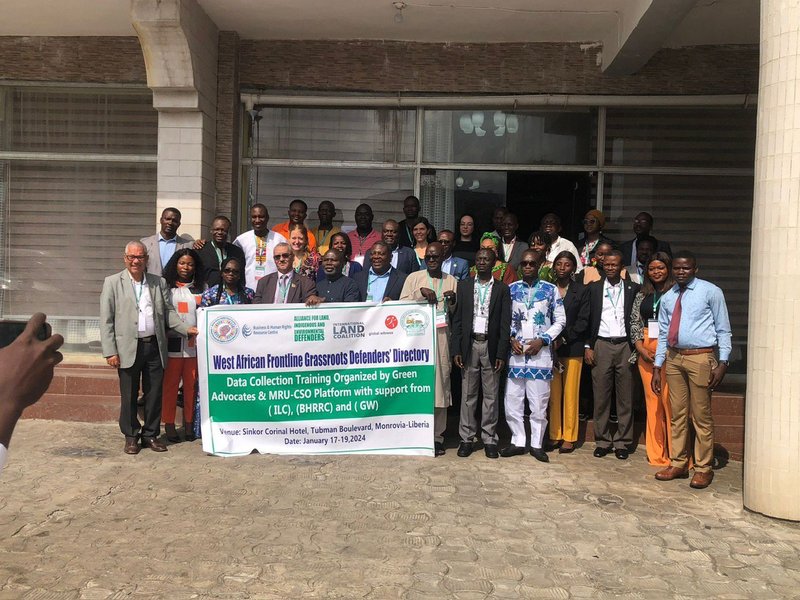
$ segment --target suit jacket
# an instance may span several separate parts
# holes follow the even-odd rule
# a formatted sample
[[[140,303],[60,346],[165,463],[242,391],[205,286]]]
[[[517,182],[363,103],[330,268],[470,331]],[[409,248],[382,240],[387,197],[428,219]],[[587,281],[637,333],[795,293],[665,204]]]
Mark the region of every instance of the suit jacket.
[[[511,310],[511,298],[508,286],[501,281],[494,280],[492,286],[490,297],[487,334],[488,338],[487,342],[490,361],[494,363],[497,358],[507,360],[510,344]],[[452,319],[450,341],[450,348],[452,356],[460,354],[465,365],[472,350],[472,335],[474,320],[474,300],[475,278],[469,277],[458,283],[456,292],[457,298],[456,306]]]
[[[220,266],[218,258],[210,239],[201,249],[197,251],[202,261],[206,281],[209,288],[220,283],[221,279]],[[245,259],[243,250],[240,247],[226,241],[224,249],[225,256],[239,259],[241,267],[244,268],[245,264]]]
[[[124,270],[116,274],[105,278],[100,298],[100,331],[103,357],[118,355],[120,359],[120,368],[129,368],[134,364],[137,350],[138,324],[139,311],[128,271]],[[156,337],[161,357],[162,368],[166,366],[168,358],[166,333],[167,327],[183,335],[187,335],[188,327],[179,317],[171,301],[170,293],[166,283],[160,276],[147,273],[145,275],[152,302]]]
[[[576,281],[572,281],[569,286],[563,300],[566,317],[566,326],[559,337],[562,343],[557,352],[559,357],[582,357],[584,353],[584,347],[589,321],[589,302],[585,299],[586,288]]]
[[[510,264],[515,271],[519,266],[523,253],[531,247],[528,244],[518,238],[517,238],[508,257],[505,256],[503,243],[501,238],[501,242],[500,251],[502,255],[501,260]]]
[[[446,272],[454,277],[459,281],[466,279],[469,275],[469,263],[464,259],[455,256],[451,256],[451,261]]]
[[[147,250],[148,256],[147,272],[156,275],[162,275],[164,265],[161,265],[159,246],[159,232],[151,236],[143,238],[140,240],[144,245]],[[191,248],[195,241],[189,236],[176,235],[176,251],[183,248]]]
[[[304,303],[310,295],[317,295],[316,283],[310,278],[295,273],[290,284],[289,290],[287,294],[286,303]],[[253,304],[273,304],[278,282],[278,277],[279,273],[275,272],[268,275],[259,280],[256,289]]]
[[[621,248],[623,255],[623,263],[626,264],[631,261],[632,255],[633,245],[636,239],[636,238],[622,243]],[[657,239],[657,251],[666,253],[670,256],[672,256],[672,252],[670,244],[668,242]]]
[[[389,279],[386,286],[384,297],[388,297],[392,300],[399,300],[401,292],[407,276],[408,275],[394,268],[390,268]],[[369,275],[369,269],[353,274],[353,279],[357,284],[359,291],[359,301],[363,302],[366,301]]]
[[[598,281],[593,282],[588,285],[586,289],[585,299],[588,303],[589,307],[589,324],[587,334],[587,343],[593,350],[597,339],[601,321],[605,276]],[[631,337],[631,311],[636,294],[639,290],[640,286],[628,280],[623,279],[624,293],[624,317],[626,334],[630,347],[634,348],[634,342]]]
[[[411,248],[403,246],[398,246],[397,250],[397,265],[395,268],[399,271],[407,275],[420,269],[420,266],[415,252]]]

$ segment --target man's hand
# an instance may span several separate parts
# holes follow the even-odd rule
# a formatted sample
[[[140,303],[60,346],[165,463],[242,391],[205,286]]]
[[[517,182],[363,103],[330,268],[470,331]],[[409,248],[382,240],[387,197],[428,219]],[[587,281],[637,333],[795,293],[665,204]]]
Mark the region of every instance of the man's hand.
[[[661,394],[661,368],[654,368],[652,377],[651,382],[651,388],[653,392],[657,395]]]
[[[187,333],[187,337],[194,337],[198,335],[199,331],[197,327],[193,326],[188,328]]]
[[[107,362],[108,365],[114,368],[119,368],[120,364],[120,360],[119,355],[114,355],[106,358]]]
[[[455,364],[458,368],[463,369],[464,367],[462,357],[462,355],[458,354],[454,356],[454,362]]]
[[[501,359],[496,359],[495,362],[495,369],[494,367],[495,372],[499,372],[503,369],[505,365],[505,361]]]
[[[38,401],[52,381],[55,366],[64,359],[58,350],[64,342],[62,335],[56,334],[43,341],[35,336],[47,319],[43,313],[36,313],[31,318],[22,334],[8,346],[0,351],[0,443],[7,447],[15,425],[24,409]]]
[[[207,240],[203,239],[198,239],[194,241],[193,248],[194,250],[198,250],[202,249],[205,245]]]
[[[530,342],[525,350],[525,354],[529,356],[537,355],[540,352],[544,345],[544,340],[540,338],[536,338]]]
[[[593,349],[587,347],[584,351],[584,363],[590,366],[595,366],[595,357]]]
[[[387,296],[386,297],[385,296],[381,302],[385,302],[392,301],[392,298],[391,298]]]
[[[307,298],[306,303],[305,301],[306,306],[317,306],[325,301],[326,300],[322,297],[316,295],[312,295]]]
[[[511,349],[513,354],[518,355],[523,355],[524,349],[521,343],[517,339],[513,338],[511,340]]]
[[[708,387],[712,391],[721,383],[725,375],[727,370],[727,366],[723,363],[719,363],[711,372],[709,379]]]
[[[450,304],[454,304],[456,300],[456,296],[455,292],[451,291],[446,291],[442,294],[446,302]]]
[[[437,299],[436,294],[431,288],[420,288],[420,292],[429,304],[437,304]]]

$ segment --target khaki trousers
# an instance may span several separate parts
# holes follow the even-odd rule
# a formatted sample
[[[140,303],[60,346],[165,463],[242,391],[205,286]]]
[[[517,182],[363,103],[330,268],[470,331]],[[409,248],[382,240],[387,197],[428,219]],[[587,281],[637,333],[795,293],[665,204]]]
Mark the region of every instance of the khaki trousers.
[[[671,409],[671,430],[672,444],[670,457],[672,467],[686,468],[689,462],[688,443],[689,434],[688,419],[690,414],[696,435],[694,446],[695,472],[710,472],[713,465],[714,432],[711,408],[711,391],[708,386],[711,370],[717,367],[717,361],[713,353],[690,355],[681,355],[672,349],[668,349],[665,364],[666,381],[669,388],[669,397]]]

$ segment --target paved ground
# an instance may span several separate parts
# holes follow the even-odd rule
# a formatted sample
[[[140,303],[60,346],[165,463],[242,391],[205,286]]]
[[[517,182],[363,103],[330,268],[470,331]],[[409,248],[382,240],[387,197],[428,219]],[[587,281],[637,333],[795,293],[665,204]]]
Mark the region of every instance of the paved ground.
[[[172,446],[166,455],[146,450],[134,457],[122,454],[123,441],[115,425],[23,421],[16,432],[9,464],[0,478],[0,598],[48,599],[161,598],[550,598],[800,598],[800,526],[748,513],[741,508],[741,466],[734,462],[719,470],[712,489],[691,491],[686,481],[657,483],[640,450],[626,462],[592,458],[589,446],[544,466],[528,456],[490,461],[482,453],[460,460],[452,449],[441,459],[361,456],[313,457],[252,456],[227,460],[203,455],[199,442]]]

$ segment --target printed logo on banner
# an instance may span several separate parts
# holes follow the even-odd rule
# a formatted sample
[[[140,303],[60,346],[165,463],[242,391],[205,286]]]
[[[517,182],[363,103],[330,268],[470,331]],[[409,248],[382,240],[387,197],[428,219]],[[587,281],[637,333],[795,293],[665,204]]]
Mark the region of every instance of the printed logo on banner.
[[[409,336],[424,335],[429,325],[429,318],[427,314],[417,309],[413,309],[404,313],[401,317],[400,322],[401,326]]]
[[[248,337],[252,335],[253,333],[252,328],[248,325],[246,324],[242,326],[242,334],[244,337]]]
[[[385,321],[385,325],[388,329],[392,330],[396,328],[398,324],[398,320],[396,316],[394,315],[390,315],[386,317]]]
[[[236,321],[230,317],[226,316],[220,316],[211,323],[210,330],[210,334],[213,339],[220,343],[227,343],[233,341],[238,335],[239,331],[239,327]]]

